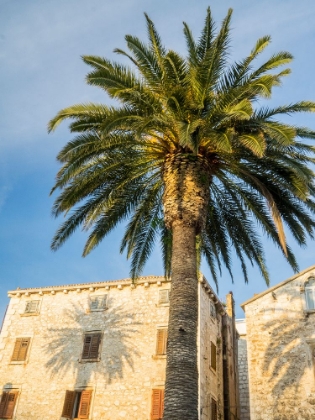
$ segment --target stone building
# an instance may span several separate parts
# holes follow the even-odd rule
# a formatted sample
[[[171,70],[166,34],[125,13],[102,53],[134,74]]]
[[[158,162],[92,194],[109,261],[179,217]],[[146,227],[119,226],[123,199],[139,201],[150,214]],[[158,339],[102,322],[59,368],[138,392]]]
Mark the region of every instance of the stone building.
[[[167,335],[170,284],[163,277],[142,277],[135,285],[129,279],[116,281],[16,290],[9,292],[10,301],[0,336],[0,419],[40,420],[88,419],[93,420],[157,420],[162,418],[165,376],[165,354]],[[198,335],[199,357],[199,406],[200,420],[239,420],[237,381],[237,348],[232,294],[227,296],[227,310],[218,299],[203,276],[199,283],[199,328]]]
[[[241,337],[239,350],[240,378],[240,390],[241,410],[250,409],[250,420],[309,420],[315,418],[315,265],[304,271],[261,293],[248,300],[242,305],[246,316],[246,331]],[[242,369],[242,364],[246,357],[246,340],[247,342],[248,372],[250,403],[246,408],[247,383],[246,369]],[[241,414],[242,420],[249,419]]]

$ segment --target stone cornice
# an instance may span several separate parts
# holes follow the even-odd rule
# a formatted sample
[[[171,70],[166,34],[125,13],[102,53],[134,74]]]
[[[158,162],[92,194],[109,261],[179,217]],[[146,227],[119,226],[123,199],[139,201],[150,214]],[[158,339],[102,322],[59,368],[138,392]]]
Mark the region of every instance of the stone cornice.
[[[128,287],[134,288],[140,285],[148,288],[152,284],[156,284],[160,286],[171,281],[163,276],[155,276],[143,276],[134,282],[129,278],[117,280],[106,281],[86,283],[70,284],[54,286],[49,286],[33,288],[25,288],[8,291],[8,295],[10,298],[14,297],[29,296],[35,294],[41,296],[45,294],[50,294],[54,295],[57,293],[62,293],[66,294],[72,291],[80,292],[83,290],[87,290],[91,292],[97,291],[99,289],[109,290],[112,288],[116,288],[120,290],[124,287],[130,286]],[[201,274],[199,281],[209,297],[219,309],[221,315],[226,313],[224,305],[217,296],[205,277]]]
[[[41,295],[46,294],[54,294],[58,292],[68,293],[70,291],[78,291],[85,290],[94,291],[100,289],[104,289],[116,288],[121,289],[125,286],[135,287],[138,285],[142,285],[147,288],[151,284],[156,284],[160,285],[163,283],[169,283],[170,280],[168,280],[163,276],[143,276],[134,282],[129,278],[117,280],[97,282],[85,283],[72,284],[53,286],[49,286],[33,288],[27,288],[12,290],[8,291],[8,296],[11,297],[25,295],[37,294]]]

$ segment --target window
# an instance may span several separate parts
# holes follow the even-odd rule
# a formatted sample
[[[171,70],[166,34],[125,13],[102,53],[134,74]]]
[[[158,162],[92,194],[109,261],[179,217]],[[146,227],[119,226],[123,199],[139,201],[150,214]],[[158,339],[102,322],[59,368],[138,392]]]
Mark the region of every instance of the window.
[[[166,355],[167,334],[167,328],[159,328],[157,331],[157,340],[156,351],[156,355]]]
[[[210,301],[210,316],[214,318],[216,317],[216,308],[214,302]]]
[[[84,337],[84,341],[82,355],[82,361],[99,361],[99,353],[101,341],[101,332],[93,332],[89,333],[86,333]]]
[[[217,403],[215,399],[211,398],[211,420],[217,420]]]
[[[38,313],[39,305],[40,300],[31,300],[26,303],[24,314],[36,314]]]
[[[15,344],[11,360],[12,362],[25,361],[26,359],[27,354],[30,342],[30,338],[17,338]]]
[[[98,296],[94,296],[90,298],[90,310],[93,311],[101,311],[106,309],[106,307],[107,295],[100,295]]]
[[[163,290],[159,290],[159,299],[158,303],[161,304],[168,304],[169,302],[169,289],[161,289]]]
[[[153,389],[152,391],[152,395],[151,416],[151,420],[162,420],[164,408],[164,389]]]
[[[18,391],[16,390],[11,390],[9,391],[4,391],[1,396],[0,405],[0,418],[3,419],[12,419],[14,414],[14,410],[16,403],[18,395]]]
[[[62,417],[69,419],[88,419],[89,415],[91,402],[92,392],[91,390],[73,391],[67,391],[66,392],[64,404],[62,413]]]
[[[309,310],[315,310],[315,278],[310,278],[306,284],[305,285],[305,291],[306,305],[306,309]]]
[[[212,341],[211,344],[211,361],[210,365],[213,370],[216,371],[216,367],[217,363],[216,364],[217,359],[216,357],[217,355],[216,346]]]

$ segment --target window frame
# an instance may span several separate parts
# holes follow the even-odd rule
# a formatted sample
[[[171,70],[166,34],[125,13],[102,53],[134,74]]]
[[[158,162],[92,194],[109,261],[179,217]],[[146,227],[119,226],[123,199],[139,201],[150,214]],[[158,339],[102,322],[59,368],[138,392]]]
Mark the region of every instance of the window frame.
[[[90,387],[83,387],[81,388],[77,388],[73,390],[66,390],[64,400],[61,417],[70,420],[86,420],[90,419],[90,415],[92,410],[92,405],[95,392],[95,389]],[[81,412],[83,403],[82,398],[83,393],[89,394],[88,404],[88,408],[87,412],[83,413]]]
[[[155,356],[158,357],[166,357],[167,340],[168,336],[168,327],[166,326],[158,326],[156,332],[156,345]],[[161,345],[161,341],[162,339],[162,343]],[[161,338],[159,337],[162,336]]]
[[[218,408],[217,401],[212,395],[210,398],[210,420],[217,420],[218,418]]]
[[[315,277],[313,276],[312,276],[308,278],[304,285],[304,289],[305,307],[307,312],[315,312]],[[309,301],[307,296],[307,292],[310,291],[312,292],[313,307],[309,307]],[[309,284],[310,282],[314,283],[311,287]]]
[[[210,343],[210,367],[212,370],[212,371],[216,373],[217,371],[217,348],[216,344],[212,341]]]
[[[40,312],[41,303],[41,299],[30,299],[32,300],[27,300],[25,303],[24,311],[20,315],[25,317],[30,316],[38,316]],[[33,302],[37,302],[36,309],[37,310],[31,311],[27,311],[27,308],[29,304],[30,306]]]
[[[169,306],[170,302],[170,289],[159,289],[158,300],[158,305],[161,306]],[[167,295],[167,299],[162,299],[161,296],[162,293],[166,293]]]
[[[106,310],[107,309],[108,295],[109,294],[104,294],[100,295],[93,295],[89,297],[89,308],[90,312],[102,312]],[[101,299],[104,301],[105,299],[104,306],[100,308],[97,307],[96,309],[92,308],[92,304],[95,300],[99,300],[97,299]]]
[[[1,394],[0,395],[0,419],[14,419],[16,410],[17,408],[17,404],[20,392],[20,388],[4,388]],[[8,413],[8,401],[5,402],[3,401],[3,397],[7,394],[7,399],[10,394],[14,394],[15,396],[14,403],[11,412]],[[4,402],[4,407],[2,406],[3,402]]]
[[[209,307],[210,317],[213,319],[215,319],[217,315],[216,307],[214,302],[211,299],[209,302]]]
[[[15,340],[13,349],[10,360],[10,364],[23,364],[27,363],[29,359],[32,337],[16,337]],[[15,352],[17,352],[19,357],[21,350],[23,342],[23,340],[25,341],[27,340],[28,345],[27,343],[24,359],[13,359]],[[17,349],[18,343],[20,340],[20,344],[19,349]]]
[[[151,394],[151,405],[150,420],[162,420],[163,416],[164,409],[164,405],[165,389],[163,388],[153,388]],[[158,397],[159,401],[156,405],[156,399],[155,397],[158,393]],[[156,407],[157,409],[157,414],[156,411]]]
[[[99,362],[101,359],[101,348],[103,340],[103,332],[100,330],[94,330],[92,331],[88,331],[84,332],[82,339],[83,340],[83,344],[81,354],[79,361],[80,363]],[[92,344],[93,336],[97,336],[99,337],[98,348],[98,353],[97,357],[83,357],[84,355],[85,347],[87,343],[86,344],[86,339],[89,335],[90,336],[92,337],[90,345],[90,350],[92,346]]]

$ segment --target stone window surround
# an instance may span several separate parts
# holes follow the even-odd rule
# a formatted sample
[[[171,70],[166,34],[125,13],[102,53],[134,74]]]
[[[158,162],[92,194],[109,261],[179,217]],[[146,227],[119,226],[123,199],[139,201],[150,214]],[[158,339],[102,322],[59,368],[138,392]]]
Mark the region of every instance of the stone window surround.
[[[84,384],[80,385],[75,385],[75,387],[74,388],[72,383],[72,385],[68,387],[66,385],[65,391],[67,390],[79,392],[85,391],[92,391],[91,402],[90,401],[89,419],[86,420],[90,420],[92,417],[91,418],[91,413],[93,413],[94,401],[95,396],[96,392],[96,388],[95,384],[91,384],[89,383],[85,385]],[[60,420],[69,420],[64,417],[60,416]],[[78,419],[74,419],[72,420],[76,420]]]
[[[35,316],[39,316],[39,315],[41,311],[42,302],[41,295],[38,297],[29,299],[24,302],[25,304],[23,310],[20,311],[20,316],[23,317]],[[38,301],[37,309],[36,312],[25,312],[26,308],[28,302],[32,302],[30,301]]]
[[[217,353],[218,351],[217,344],[218,343],[211,340],[210,342],[209,359],[209,367],[211,371],[214,375],[217,375],[217,367],[218,357]],[[215,361],[212,360],[213,352],[215,348]],[[213,365],[214,363],[215,367],[214,369]]]
[[[10,358],[9,364],[12,365],[24,365],[28,363],[30,357],[31,351],[32,346],[33,342],[34,335],[32,334],[23,334],[25,335],[21,335],[11,338],[14,340],[13,347]],[[27,350],[26,359],[23,361],[12,361],[11,359],[16,340],[19,338],[30,338],[30,340],[29,345]]]
[[[12,384],[8,385],[4,385],[2,390],[0,392],[0,398],[3,392],[17,391],[18,393],[15,405],[14,406],[14,410],[13,414],[12,419],[15,419],[16,418],[15,414],[17,410],[17,408],[19,401],[22,389],[22,386],[20,385],[15,384]]]
[[[104,331],[100,330],[91,330],[87,331],[83,331],[82,336],[82,348],[80,356],[78,360],[78,362],[83,364],[86,363],[96,363],[101,361],[101,357],[103,342],[104,335]],[[89,334],[93,334],[94,333],[100,333],[101,336],[100,341],[98,352],[98,358],[88,359],[83,359],[82,356],[83,349],[85,341],[85,335]]]
[[[162,355],[163,354],[156,354],[157,344],[158,335],[157,332],[160,329],[168,329],[168,324],[167,324],[163,323],[165,324],[160,324],[156,325],[155,343],[155,351],[153,355],[152,356],[153,359],[166,359],[166,354]]]
[[[170,288],[161,288],[159,291],[158,301],[157,306],[161,307],[166,306],[164,307],[169,307],[170,303],[169,300]],[[165,291],[163,290],[167,290],[168,292],[168,301],[166,302],[160,302],[161,298],[160,297],[160,292]]]
[[[308,276],[305,280],[301,282],[300,287],[300,293],[303,294],[303,308],[304,312],[306,315],[307,317],[310,313],[311,314],[315,313],[315,308],[309,309],[311,308],[307,308],[306,296],[305,291],[307,284],[310,280],[315,280],[315,274],[312,273],[308,275]]]
[[[89,312],[102,312],[108,309],[108,293],[105,293],[101,294],[94,295],[90,294],[89,296]],[[97,299],[100,298],[105,298],[105,303],[104,307],[100,308],[94,309],[90,306],[92,306],[92,301],[93,299]]]

